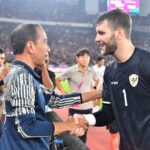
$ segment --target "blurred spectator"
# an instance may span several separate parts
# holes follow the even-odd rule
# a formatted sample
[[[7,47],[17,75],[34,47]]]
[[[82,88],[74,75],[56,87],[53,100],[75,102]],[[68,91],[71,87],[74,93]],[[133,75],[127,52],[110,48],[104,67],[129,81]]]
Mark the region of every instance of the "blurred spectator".
[[[53,0],[49,1],[45,0],[39,1],[41,0],[28,0],[24,1],[16,0],[0,0],[0,17],[12,18],[23,19],[37,20],[53,22],[66,23],[66,26],[61,26],[60,24],[53,26],[44,26],[45,29],[50,40],[49,44],[50,44],[52,50],[51,63],[54,65],[66,65],[66,64],[70,66],[74,64],[75,50],[83,47],[86,45],[91,51],[91,60],[94,60],[99,54],[99,48],[95,45],[94,41],[95,33],[95,29],[91,27],[87,28],[83,27],[73,27],[73,23],[85,23],[95,24],[94,20],[97,16],[97,14],[89,15],[84,10],[84,4],[83,0],[79,0],[75,2],[71,5],[72,4],[65,2],[67,1]],[[150,15],[144,16],[134,15],[136,16],[132,16],[133,20],[133,28],[132,39],[134,44],[141,48],[147,50],[150,45]],[[0,47],[4,48],[7,52],[11,50],[9,35],[12,30],[16,25],[16,23],[5,22],[1,22],[0,27]],[[91,63],[95,64],[94,61]]]

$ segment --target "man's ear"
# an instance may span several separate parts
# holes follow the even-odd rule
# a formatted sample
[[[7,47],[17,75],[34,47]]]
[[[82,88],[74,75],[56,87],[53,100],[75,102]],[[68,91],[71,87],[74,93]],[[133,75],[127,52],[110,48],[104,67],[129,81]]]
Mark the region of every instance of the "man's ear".
[[[121,28],[117,28],[115,32],[115,35],[116,39],[120,40],[123,36],[124,32],[125,31]]]
[[[26,48],[29,53],[32,54],[35,48],[35,43],[34,45],[33,41],[28,41],[26,44]]]
[[[78,62],[78,57],[76,55],[76,62]]]

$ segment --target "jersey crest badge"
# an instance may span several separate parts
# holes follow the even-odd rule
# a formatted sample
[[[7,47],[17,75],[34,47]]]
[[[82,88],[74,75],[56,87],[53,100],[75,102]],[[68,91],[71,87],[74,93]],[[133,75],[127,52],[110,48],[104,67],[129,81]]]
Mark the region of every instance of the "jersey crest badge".
[[[139,76],[135,74],[131,74],[129,77],[129,81],[131,85],[131,86],[136,87],[138,83],[139,77]]]

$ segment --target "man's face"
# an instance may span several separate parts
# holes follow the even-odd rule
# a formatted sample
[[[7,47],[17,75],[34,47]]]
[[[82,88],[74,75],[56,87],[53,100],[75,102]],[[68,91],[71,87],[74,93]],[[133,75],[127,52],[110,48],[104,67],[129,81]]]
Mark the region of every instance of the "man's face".
[[[49,47],[47,43],[47,37],[45,31],[44,32],[43,28],[37,28],[37,37],[38,37],[34,45],[34,51],[33,58],[34,64],[37,68],[37,66],[41,66],[45,63],[45,59],[48,53],[49,49]]]
[[[46,66],[47,64],[48,66],[50,62],[50,58],[49,53],[47,53],[45,59]]]
[[[89,55],[85,53],[83,56],[76,57],[77,62],[79,65],[79,66],[83,67],[87,67],[89,64],[90,60],[90,56]]]
[[[0,66],[1,68],[4,63],[5,59],[5,54],[3,53],[1,54],[0,55]]]
[[[110,26],[106,20],[105,19],[102,23],[101,21],[101,24],[97,24],[96,29],[96,35],[95,42],[96,42],[99,47],[100,45],[101,50],[103,55],[110,55],[108,54],[114,55],[114,53],[117,49],[117,44],[115,39],[115,35],[113,31],[112,31]]]
[[[98,67],[100,67],[104,65],[105,64],[105,60],[103,59],[99,61],[98,61],[97,65],[98,63]]]

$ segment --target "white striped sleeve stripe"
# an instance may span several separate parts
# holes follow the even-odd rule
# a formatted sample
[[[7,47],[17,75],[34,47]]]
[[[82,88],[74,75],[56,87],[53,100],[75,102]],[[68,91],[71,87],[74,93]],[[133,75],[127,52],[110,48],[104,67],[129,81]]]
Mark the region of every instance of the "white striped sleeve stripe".
[[[78,94],[78,96],[74,96],[66,98],[62,98],[53,96],[52,95],[48,104],[50,108],[58,108],[66,106],[70,106],[76,104],[80,104],[81,102],[81,98]]]
[[[15,107],[15,112],[17,115],[28,114],[30,113],[35,114],[34,106],[34,102],[35,98],[33,94],[31,94],[33,87],[34,87],[33,82],[33,77],[29,74],[20,74],[16,79],[16,81],[10,86],[12,86],[11,91],[11,95],[13,98],[12,102],[12,106]]]

